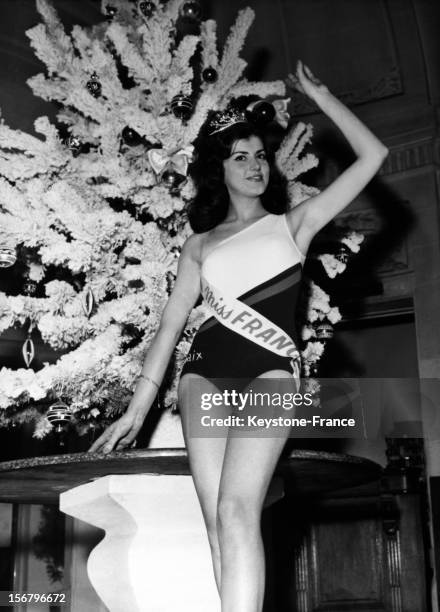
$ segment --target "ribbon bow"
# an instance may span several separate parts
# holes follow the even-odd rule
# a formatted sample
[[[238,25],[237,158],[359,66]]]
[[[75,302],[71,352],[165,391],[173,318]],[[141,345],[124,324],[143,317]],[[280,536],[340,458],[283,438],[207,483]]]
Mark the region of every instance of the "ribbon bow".
[[[273,105],[276,113],[274,119],[279,125],[285,129],[287,128],[290,117],[289,113],[287,111],[287,107],[291,100],[291,97],[286,99],[279,99],[272,101],[272,105]]]
[[[149,162],[157,176],[160,177],[166,169],[172,169],[185,177],[187,174],[189,161],[192,161],[194,148],[191,144],[185,147],[174,152],[156,148],[150,149],[147,154]]]

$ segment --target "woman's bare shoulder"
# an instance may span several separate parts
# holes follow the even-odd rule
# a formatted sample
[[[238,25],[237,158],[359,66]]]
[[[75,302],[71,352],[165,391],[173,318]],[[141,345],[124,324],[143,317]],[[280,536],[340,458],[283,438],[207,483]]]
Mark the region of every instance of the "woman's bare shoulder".
[[[200,263],[202,259],[201,257],[204,244],[207,236],[210,232],[209,231],[202,233],[194,233],[189,236],[185,241],[182,247],[181,256],[190,258]]]

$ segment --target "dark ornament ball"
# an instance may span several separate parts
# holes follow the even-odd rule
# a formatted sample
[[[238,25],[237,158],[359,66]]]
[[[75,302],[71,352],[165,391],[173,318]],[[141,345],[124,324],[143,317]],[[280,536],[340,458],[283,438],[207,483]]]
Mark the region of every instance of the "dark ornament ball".
[[[86,85],[89,92],[96,98],[100,96],[102,91],[102,86],[100,82],[99,81],[98,76],[95,71],[91,76],[89,80]]]
[[[111,5],[107,5],[105,6],[105,10],[106,16],[110,19],[111,19],[116,15],[117,11],[116,7],[115,7]]]
[[[217,81],[218,77],[218,73],[217,72],[214,68],[211,67],[205,68],[202,73],[203,80],[209,83],[213,83]]]
[[[139,10],[144,17],[149,18],[151,17],[154,12],[156,8],[156,6],[153,2],[149,1],[140,1],[138,5]]]
[[[258,124],[263,125],[270,123],[274,119],[275,115],[275,110],[274,106],[270,103],[265,101],[258,101],[250,112],[251,120]]]
[[[201,16],[201,7],[199,2],[195,1],[189,1],[184,3],[181,10],[181,14],[185,19],[194,20],[199,20]]]
[[[171,108],[173,113],[177,118],[184,119],[188,118],[191,113],[193,108],[193,104],[190,98],[182,94],[178,94],[172,99],[171,104]]]
[[[185,176],[173,170],[165,170],[161,177],[161,182],[169,189],[171,194],[177,194],[180,188],[186,180]]]
[[[122,131],[121,135],[123,142],[129,146],[136,146],[141,144],[142,140],[141,136],[133,129],[126,125]]]
[[[143,279],[132,279],[128,281],[127,285],[131,288],[139,289],[144,287],[145,286],[143,281],[141,280]]]

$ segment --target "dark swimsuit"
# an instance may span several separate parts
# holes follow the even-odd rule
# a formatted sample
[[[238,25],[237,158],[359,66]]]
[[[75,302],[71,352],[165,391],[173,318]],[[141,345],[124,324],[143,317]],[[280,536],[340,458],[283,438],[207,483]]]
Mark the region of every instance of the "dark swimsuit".
[[[230,296],[245,304],[277,326],[298,346],[298,338],[295,321],[295,314],[304,258],[290,234],[285,214],[281,215],[268,214],[242,230],[218,243],[204,259],[201,270],[202,276],[225,296]],[[199,327],[180,375],[195,373],[216,383],[214,379],[229,379],[239,390],[262,373],[272,370],[286,370],[292,373],[292,365],[289,357],[279,355],[221,323],[216,316],[211,316]]]

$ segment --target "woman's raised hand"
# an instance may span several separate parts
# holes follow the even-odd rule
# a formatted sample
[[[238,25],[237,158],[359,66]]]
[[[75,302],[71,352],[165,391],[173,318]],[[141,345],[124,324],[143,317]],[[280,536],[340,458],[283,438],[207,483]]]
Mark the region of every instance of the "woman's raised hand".
[[[132,445],[143,424],[143,417],[134,412],[128,411],[116,421],[106,428],[99,438],[90,447],[89,452],[100,452],[106,454],[114,450],[122,450],[127,447]]]
[[[285,81],[288,87],[290,87],[313,99],[324,93],[329,91],[327,87],[316,77],[313,74],[309,68],[299,60],[297,60],[296,74],[289,73],[289,74]]]

